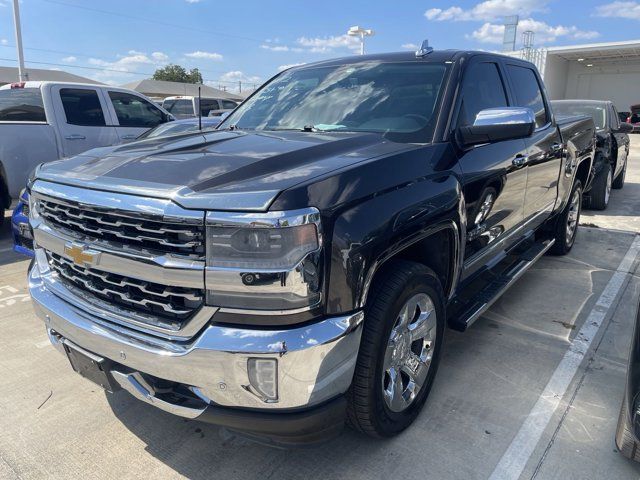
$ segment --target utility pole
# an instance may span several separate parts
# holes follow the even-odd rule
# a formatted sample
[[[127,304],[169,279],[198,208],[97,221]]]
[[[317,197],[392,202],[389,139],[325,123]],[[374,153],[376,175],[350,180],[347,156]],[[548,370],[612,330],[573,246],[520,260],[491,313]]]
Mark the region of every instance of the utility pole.
[[[28,81],[28,75],[25,69],[22,42],[21,28],[19,10],[19,0],[13,0],[13,7],[15,30],[16,41],[16,45],[18,57],[18,64],[19,82]]]
[[[242,82],[240,79],[238,82],[239,89],[239,93],[243,92],[242,91]]]

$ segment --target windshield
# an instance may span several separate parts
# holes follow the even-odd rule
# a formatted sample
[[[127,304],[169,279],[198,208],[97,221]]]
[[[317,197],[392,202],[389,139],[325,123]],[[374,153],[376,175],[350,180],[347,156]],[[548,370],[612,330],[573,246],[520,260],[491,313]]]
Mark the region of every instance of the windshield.
[[[348,131],[392,133],[399,134],[398,141],[428,141],[433,134],[436,106],[447,67],[443,64],[415,62],[389,63],[370,61],[356,64],[311,67],[291,70],[282,73],[234,111],[224,122],[221,128],[235,127],[241,129],[270,130]]]
[[[605,115],[605,107],[585,104],[561,103],[554,103],[553,108],[556,114],[563,116],[584,115],[591,116],[593,119],[597,129],[604,129],[606,124]]]

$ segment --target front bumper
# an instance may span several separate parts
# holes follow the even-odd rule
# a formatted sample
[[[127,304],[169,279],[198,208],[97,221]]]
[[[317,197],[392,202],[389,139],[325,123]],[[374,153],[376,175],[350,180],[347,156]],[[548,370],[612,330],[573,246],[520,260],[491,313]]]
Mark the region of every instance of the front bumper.
[[[299,327],[275,330],[226,327],[209,324],[192,339],[182,342],[166,340],[102,321],[53,294],[46,284],[53,279],[41,275],[36,264],[29,272],[29,288],[36,313],[44,321],[53,346],[64,352],[64,341],[113,362],[117,375],[120,368],[118,383],[141,400],[182,416],[224,424],[223,418],[237,417],[240,408],[250,417],[279,413],[273,421],[262,421],[262,425],[269,424],[278,425],[277,419],[286,420],[287,416],[300,416],[303,410],[323,407],[346,392],[351,383],[361,336],[363,316],[361,312],[339,317],[333,317]],[[153,398],[138,373],[187,387],[205,403],[192,410],[182,411]],[[251,386],[248,375],[248,358],[277,358],[278,366],[278,401],[265,401]],[[221,407],[231,407],[233,415],[220,415]],[[218,415],[221,422],[214,421]]]

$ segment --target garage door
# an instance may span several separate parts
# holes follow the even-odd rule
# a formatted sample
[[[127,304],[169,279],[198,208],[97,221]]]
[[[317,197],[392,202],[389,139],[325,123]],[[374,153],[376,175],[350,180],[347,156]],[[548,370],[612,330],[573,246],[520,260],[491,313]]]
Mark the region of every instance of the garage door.
[[[577,80],[577,93],[576,98],[599,100],[609,100],[613,101],[619,111],[628,111],[630,105],[636,104],[640,103],[640,72],[614,73],[601,73],[597,73],[579,74]]]

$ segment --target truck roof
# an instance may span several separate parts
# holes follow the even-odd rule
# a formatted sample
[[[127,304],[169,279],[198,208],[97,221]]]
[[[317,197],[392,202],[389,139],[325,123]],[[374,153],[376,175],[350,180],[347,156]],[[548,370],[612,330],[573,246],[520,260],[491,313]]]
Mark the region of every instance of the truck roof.
[[[44,81],[27,81],[25,82],[16,82],[0,86],[0,89],[3,90],[15,88],[40,88],[49,85],[59,85],[80,86],[96,88],[106,87],[113,88],[118,88],[105,85],[92,84],[88,83],[74,82],[66,82]]]

